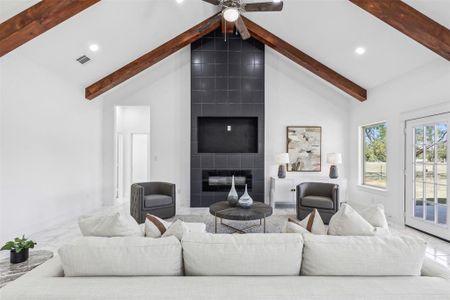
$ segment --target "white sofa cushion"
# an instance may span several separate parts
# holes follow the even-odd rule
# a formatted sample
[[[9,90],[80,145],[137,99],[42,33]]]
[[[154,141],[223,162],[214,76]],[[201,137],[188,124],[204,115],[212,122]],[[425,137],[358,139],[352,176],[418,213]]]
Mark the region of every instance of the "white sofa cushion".
[[[185,275],[215,276],[222,275],[226,276],[237,275],[299,275],[300,271],[303,244],[301,234],[249,234],[243,235],[196,233],[187,233],[182,240]]]
[[[334,214],[330,220],[328,230],[328,235],[354,236],[371,236],[376,234],[376,229],[368,222],[355,210],[349,205],[344,203],[341,207],[338,212]]]
[[[303,234],[304,244],[301,274],[315,276],[408,276],[410,275],[419,276],[425,254],[426,242],[420,239],[406,236],[325,236]]]
[[[359,212],[362,217],[369,223],[373,226],[385,229],[389,228],[386,218],[384,210],[384,206],[381,204],[375,204],[377,205],[372,205],[364,209]]]
[[[182,275],[182,249],[179,240],[175,237],[170,237],[163,239],[150,239],[142,237],[103,238],[98,237],[83,237],[71,243],[62,246],[58,251],[64,271],[65,276],[143,276],[147,275],[174,276]]]
[[[119,213],[113,213],[113,214],[94,216],[83,216],[79,218],[78,222],[80,230],[83,236],[111,237],[136,236],[142,236],[144,235],[142,231],[136,221],[131,216],[127,215],[123,215]]]

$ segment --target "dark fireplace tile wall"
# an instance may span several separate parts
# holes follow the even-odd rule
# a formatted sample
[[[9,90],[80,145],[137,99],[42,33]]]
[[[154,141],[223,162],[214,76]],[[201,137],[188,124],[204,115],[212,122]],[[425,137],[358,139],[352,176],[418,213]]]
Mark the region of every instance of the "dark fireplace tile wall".
[[[233,34],[227,34],[227,42],[224,41],[224,34],[218,30],[191,44],[191,207],[206,207],[215,202],[226,200],[227,191],[202,191],[202,171],[207,170],[213,170],[250,171],[252,175],[252,186],[249,192],[252,198],[256,201],[264,202],[264,45],[252,38],[245,41]],[[256,117],[258,121],[258,141],[256,153],[198,153],[198,117]],[[242,189],[238,189],[238,193],[242,195]]]

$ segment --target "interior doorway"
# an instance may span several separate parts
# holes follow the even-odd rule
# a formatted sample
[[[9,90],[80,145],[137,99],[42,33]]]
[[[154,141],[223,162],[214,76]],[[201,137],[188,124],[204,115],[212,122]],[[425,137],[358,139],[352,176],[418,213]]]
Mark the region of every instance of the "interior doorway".
[[[125,200],[130,198],[130,187],[132,183],[139,182],[144,182],[150,180],[150,110],[149,106],[115,106],[115,128],[114,132],[115,142],[115,196],[117,200]]]
[[[450,150],[448,136],[448,129],[450,121],[450,113],[447,113],[438,115],[406,121],[406,161],[405,188],[406,202],[405,223],[407,225],[441,238],[450,240],[450,233],[449,222],[450,210],[448,200],[448,196],[450,187],[449,180],[449,169],[448,158],[450,154]]]

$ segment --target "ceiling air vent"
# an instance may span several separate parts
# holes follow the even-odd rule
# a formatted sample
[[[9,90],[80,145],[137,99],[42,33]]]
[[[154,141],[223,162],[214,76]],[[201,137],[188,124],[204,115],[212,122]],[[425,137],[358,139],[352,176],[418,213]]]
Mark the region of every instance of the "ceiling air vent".
[[[82,56],[76,59],[80,64],[84,64],[90,61],[91,59],[85,55]]]

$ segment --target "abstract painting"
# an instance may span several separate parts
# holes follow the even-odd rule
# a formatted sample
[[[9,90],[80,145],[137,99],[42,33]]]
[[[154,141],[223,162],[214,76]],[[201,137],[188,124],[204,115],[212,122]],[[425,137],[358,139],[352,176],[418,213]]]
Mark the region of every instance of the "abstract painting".
[[[321,172],[321,127],[317,126],[287,126],[287,150],[290,162],[288,166],[287,170],[291,172]]]

